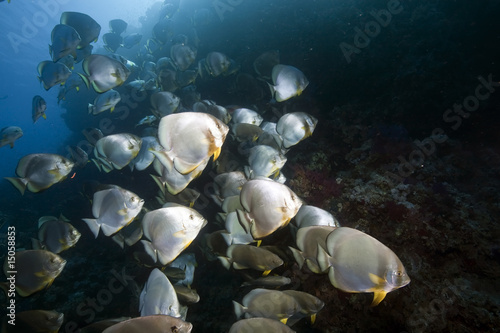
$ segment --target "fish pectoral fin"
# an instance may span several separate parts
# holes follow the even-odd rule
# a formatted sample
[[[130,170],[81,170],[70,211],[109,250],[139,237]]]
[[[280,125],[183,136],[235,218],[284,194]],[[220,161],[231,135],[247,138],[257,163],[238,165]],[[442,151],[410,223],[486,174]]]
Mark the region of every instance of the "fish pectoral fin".
[[[377,286],[384,285],[386,284],[386,280],[372,273],[369,273],[369,277],[372,282]]]
[[[46,277],[46,273],[43,271],[37,271],[39,272],[35,272],[34,275],[37,277]]]
[[[373,307],[378,305],[385,297],[387,293],[385,290],[381,290],[379,291],[375,291],[374,293],[374,297],[372,302],[370,306]]]
[[[121,216],[126,216],[127,214],[127,209],[125,208],[123,208],[119,210],[118,209],[117,214],[119,214]]]
[[[265,277],[266,276],[272,271],[270,270],[265,270],[262,275],[263,276]]]
[[[47,119],[47,117],[45,113],[43,113],[42,116],[44,119]]]
[[[214,152],[213,157],[214,155],[213,160],[214,161],[216,161],[220,155],[221,151],[221,148],[223,147],[221,147],[217,148]]]
[[[284,318],[280,319],[280,321],[281,322],[286,325],[288,318]]]

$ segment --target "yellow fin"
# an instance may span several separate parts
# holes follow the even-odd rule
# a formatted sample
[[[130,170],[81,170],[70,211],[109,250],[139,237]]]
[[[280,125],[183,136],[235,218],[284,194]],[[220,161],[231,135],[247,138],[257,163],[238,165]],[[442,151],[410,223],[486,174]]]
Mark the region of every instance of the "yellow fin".
[[[261,245],[262,241],[263,240],[258,240],[256,246],[259,247]]]
[[[114,106],[110,108],[110,113],[112,113],[114,111],[115,107]]]
[[[221,147],[220,147],[214,152],[214,156],[213,161],[216,161],[217,159],[220,155],[221,151]]]
[[[373,307],[378,305],[385,297],[387,293],[386,291],[382,290],[380,291],[378,291],[374,292],[374,298],[370,306]]]
[[[127,210],[128,209],[124,208],[122,209],[121,209],[118,211],[116,212],[120,215],[123,216],[127,215]]]
[[[284,318],[279,321],[286,325],[287,319],[289,318]]]
[[[262,276],[267,276],[271,271],[272,270],[267,270],[263,272]]]
[[[313,314],[312,316],[311,314],[311,324],[314,324],[315,323],[317,314]]]
[[[43,119],[47,119],[47,117],[45,113],[43,114],[42,115]]]
[[[377,286],[384,285],[386,280],[372,273],[369,273],[369,277],[372,282]]]

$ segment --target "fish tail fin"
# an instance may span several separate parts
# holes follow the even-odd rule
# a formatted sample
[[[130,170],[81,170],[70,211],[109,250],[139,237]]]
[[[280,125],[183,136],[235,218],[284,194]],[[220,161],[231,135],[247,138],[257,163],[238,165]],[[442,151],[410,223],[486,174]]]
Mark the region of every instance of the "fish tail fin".
[[[332,257],[326,252],[322,246],[318,244],[318,251],[317,258],[318,264],[322,272],[325,272],[331,265]]]
[[[89,78],[85,75],[81,73],[76,73],[80,76],[87,87],[88,88],[90,88],[90,82]]]
[[[304,265],[305,259],[302,252],[294,248],[289,246],[290,251],[291,250],[294,257],[299,267],[299,269],[302,269],[303,265]]]
[[[93,114],[96,109],[96,107],[90,103],[88,105],[88,114]]]
[[[219,256],[218,258],[222,265],[228,270],[231,268],[232,261],[231,259],[227,257]]]
[[[247,308],[235,301],[233,301],[234,311],[236,315],[237,319],[241,318],[247,310]]]
[[[20,192],[23,196],[28,183],[28,180],[24,178],[10,177],[5,177],[5,179],[12,183]]]
[[[99,233],[100,228],[99,224],[98,224],[96,219],[82,219],[89,227],[96,239]]]
[[[269,83],[267,83],[270,90],[271,95],[273,98],[275,94],[275,90],[276,91],[274,86]]]

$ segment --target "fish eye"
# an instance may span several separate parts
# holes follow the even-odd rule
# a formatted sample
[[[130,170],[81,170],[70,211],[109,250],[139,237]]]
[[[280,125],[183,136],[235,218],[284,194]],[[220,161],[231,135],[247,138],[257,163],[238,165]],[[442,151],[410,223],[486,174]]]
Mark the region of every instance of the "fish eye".
[[[192,220],[194,220],[194,216],[191,214],[190,213],[189,218]]]

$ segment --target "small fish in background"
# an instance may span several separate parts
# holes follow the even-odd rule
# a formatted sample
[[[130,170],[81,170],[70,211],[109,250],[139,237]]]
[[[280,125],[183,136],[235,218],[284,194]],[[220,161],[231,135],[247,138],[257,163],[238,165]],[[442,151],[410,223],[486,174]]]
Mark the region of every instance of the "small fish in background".
[[[204,66],[207,73],[213,77],[216,77],[222,74],[226,73],[231,65],[230,59],[224,54],[220,52],[211,52],[207,54],[205,59]]]
[[[180,98],[168,91],[157,92],[152,94],[150,98],[152,109],[152,113],[158,118],[166,116],[175,112],[179,106],[180,102]]]
[[[57,62],[58,60],[70,55],[74,58],[78,57],[77,56],[76,50],[81,40],[80,36],[76,30],[72,27],[64,24],[57,24],[53,29],[51,35],[51,40],[52,44],[49,47],[49,54],[51,55],[53,62]]]
[[[53,216],[44,216],[39,219],[38,224],[39,230],[38,235],[38,239],[32,239],[33,249],[44,249],[57,254],[72,247],[77,243],[81,236],[80,232],[75,228],[69,222],[62,214],[61,217],[57,218]]]
[[[119,34],[113,33],[110,32],[103,35],[102,38],[105,45],[104,46],[105,49],[112,53],[115,53],[119,47],[121,47],[123,40],[123,39]]]
[[[63,64],[59,62],[55,63],[51,61],[44,61],[39,64],[37,68],[39,76],[38,75],[39,81],[43,83],[44,89],[48,91],[52,87],[59,84],[64,85],[65,81],[68,79],[72,72],[68,67]]]
[[[119,86],[125,82],[131,73],[129,69],[121,62],[105,55],[93,54],[87,57],[83,62],[82,67],[85,73],[85,74],[78,73],[88,87],[92,86],[97,93],[103,93],[118,86]]]
[[[184,71],[189,68],[196,58],[197,50],[190,46],[185,44],[176,44],[171,47],[170,57],[176,66],[179,71]]]
[[[66,263],[66,261],[58,255],[46,250],[22,250],[15,253],[16,277],[16,290],[20,296],[25,297],[41,290],[51,285],[56,277],[61,273]],[[3,268],[5,275],[8,276],[9,267],[7,258],[6,256]]]
[[[114,33],[120,35],[124,32],[125,32],[128,26],[127,22],[121,19],[114,19],[109,21],[109,27],[112,33]]]
[[[95,146],[98,141],[104,137],[104,135],[100,129],[96,128],[87,128],[81,131],[82,133],[85,137],[88,142],[93,146]]]
[[[34,193],[40,192],[65,179],[74,167],[74,163],[65,157],[55,154],[40,153],[27,155],[20,159],[16,168],[16,174],[20,177],[5,177],[5,179],[12,183],[21,193],[23,195],[26,189]]]
[[[280,55],[279,50],[273,50],[262,53],[259,57],[258,56],[255,60],[253,64],[253,68],[258,75],[265,79],[271,79],[273,67],[280,63]]]
[[[74,167],[77,168],[81,168],[85,166],[89,161],[89,158],[87,153],[81,148],[77,146],[68,146],[67,148],[71,155],[71,159],[74,163]]]
[[[264,272],[262,276],[267,276],[271,270],[284,264],[282,259],[275,254],[267,250],[252,245],[234,244],[228,247],[225,257],[220,256],[219,259],[225,268],[228,269],[231,267],[238,270],[243,269],[252,269]]]
[[[21,128],[16,126],[10,126],[4,128],[0,130],[0,147],[2,147],[8,145],[12,148],[14,147],[14,142],[18,139],[23,136],[23,132]]]
[[[77,32],[81,38],[78,48],[79,49],[85,48],[87,46],[92,42],[96,42],[100,33],[101,27],[95,20],[86,14],[81,13],[77,12],[62,12],[60,19],[60,23],[73,27]]]
[[[37,95],[35,95],[32,100],[32,115],[33,123],[37,123],[35,122],[41,117],[43,117],[43,119],[46,119],[46,114],[45,114],[47,107],[46,102],[41,96]]]
[[[124,37],[123,38],[123,42],[122,46],[125,48],[130,49],[136,45],[138,45],[140,42],[143,36],[142,34],[137,33],[133,33]]]
[[[308,79],[305,76],[300,70],[292,66],[278,64],[273,67],[272,74],[272,80],[274,85],[269,84],[269,88],[271,89],[271,93],[278,103],[289,99],[295,96],[298,96],[305,90],[309,83]]]
[[[64,321],[64,314],[53,310],[48,311],[46,310],[29,310],[16,313],[16,318],[15,325],[8,325],[6,330],[1,332],[10,333],[24,333],[28,332],[49,333],[58,332]]]
[[[97,96],[94,101],[94,104],[88,103],[88,113],[94,115],[98,115],[98,114],[107,110],[110,110],[110,112],[113,112],[117,103],[121,102],[121,95],[115,90],[111,89]]]
[[[136,127],[143,125],[150,125],[154,123],[157,119],[157,117],[153,115],[149,115],[141,119],[135,126]]]

